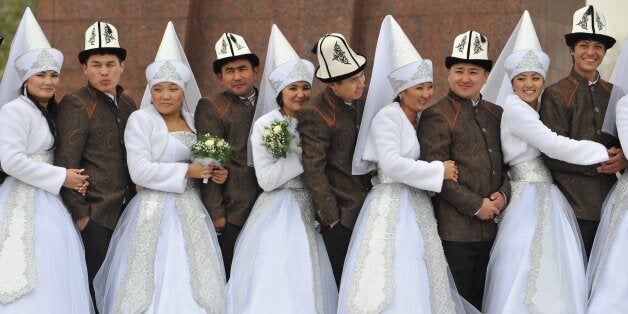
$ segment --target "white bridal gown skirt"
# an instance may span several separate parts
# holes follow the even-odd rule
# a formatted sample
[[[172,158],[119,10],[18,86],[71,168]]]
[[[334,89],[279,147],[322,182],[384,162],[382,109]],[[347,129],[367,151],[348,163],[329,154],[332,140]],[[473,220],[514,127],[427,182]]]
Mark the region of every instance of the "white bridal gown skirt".
[[[492,249],[487,274],[483,304],[484,313],[584,313],[586,308],[586,298],[587,292],[583,246],[575,216],[567,200],[556,186],[551,183],[551,176],[539,158],[513,166],[511,176],[512,198],[498,226],[498,233]]]
[[[595,239],[587,271],[590,287],[590,292],[588,308],[588,313],[619,314],[628,313],[628,257],[628,219],[626,213],[628,206],[628,176],[625,172],[609,194],[603,208],[601,219]]]
[[[337,290],[331,267],[322,238],[314,226],[314,214],[309,193],[305,189],[300,176],[289,181],[280,188],[260,195],[244,227],[237,240],[230,278],[226,288],[227,313],[336,313]]]
[[[34,207],[34,221],[28,223],[34,224],[34,229],[30,236],[34,236],[34,253],[36,284],[33,290],[11,302],[6,304],[0,303],[0,313],[89,313],[93,311],[89,290],[83,245],[79,234],[68,211],[58,196],[26,184],[12,177],[8,177],[0,187],[0,229],[6,227],[9,209],[11,194],[16,192],[19,185],[22,192],[30,193],[30,196],[17,195],[17,199],[20,204]],[[3,258],[0,258],[0,265],[4,274],[10,274],[13,261],[23,265],[23,261],[17,261],[13,259],[15,255],[10,251],[18,247],[8,245],[3,247]],[[8,285],[8,280],[4,275],[0,276],[5,278],[0,281],[0,285]],[[4,230],[0,230],[0,238],[4,235],[11,235]]]
[[[339,295],[338,313],[473,313],[478,311],[459,296],[448,268],[438,233],[430,199],[426,192],[390,181],[387,177],[380,175],[381,184],[377,185],[368,195],[355,225],[344,266]]]
[[[191,283],[193,277],[184,232],[184,223],[176,209],[176,194],[144,189],[133,198],[123,213],[115,229],[105,260],[94,281],[97,303],[100,313],[110,313],[115,312],[117,298],[126,293],[119,293],[131,255],[149,262],[154,253],[153,268],[153,281],[149,283],[133,283],[129,291],[132,295],[142,289],[152,290],[152,296],[144,313],[173,313],[188,314],[208,312],[194,299],[194,290]],[[187,197],[182,202],[189,205],[185,210],[193,211],[192,218],[203,221],[198,229],[192,229],[190,237],[209,244],[209,256],[200,257],[219,264],[214,276],[217,281],[214,285],[224,287],[224,268],[217,239],[213,225],[199,197],[196,189],[190,191],[186,189]],[[156,224],[156,247],[135,252],[130,249],[138,226],[138,216],[142,210],[156,212],[164,209],[160,224]],[[142,199],[148,193],[165,195],[165,205],[141,208]],[[214,299],[223,297],[223,291],[199,291]],[[221,307],[212,309],[211,313],[222,313]],[[138,297],[126,295],[132,300]],[[195,243],[190,243],[190,248],[194,247]],[[148,233],[140,236],[148,237]],[[143,271],[146,267],[135,271]],[[148,224],[154,223],[148,219]]]

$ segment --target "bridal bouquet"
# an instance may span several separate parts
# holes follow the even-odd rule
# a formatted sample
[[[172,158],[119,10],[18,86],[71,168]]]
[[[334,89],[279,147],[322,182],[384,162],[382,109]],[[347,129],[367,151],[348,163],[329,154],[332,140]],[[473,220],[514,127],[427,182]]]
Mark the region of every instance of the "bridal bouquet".
[[[292,123],[292,118],[286,117],[281,120],[274,120],[265,127],[262,136],[262,142],[267,151],[276,159],[285,158],[290,150],[290,144],[295,135],[289,130]]]
[[[228,162],[233,149],[228,142],[221,138],[215,137],[210,134],[199,135],[196,141],[191,147],[192,161],[200,163],[206,166],[211,165],[221,167]],[[203,183],[207,183],[209,179],[204,179]]]

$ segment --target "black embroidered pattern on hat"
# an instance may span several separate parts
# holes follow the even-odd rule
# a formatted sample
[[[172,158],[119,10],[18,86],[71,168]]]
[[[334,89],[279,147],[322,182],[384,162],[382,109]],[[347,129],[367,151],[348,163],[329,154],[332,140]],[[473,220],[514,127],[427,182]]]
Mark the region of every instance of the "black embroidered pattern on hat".
[[[95,45],[95,39],[96,35],[95,31],[95,27],[91,29],[93,30],[92,31],[89,40],[88,38],[88,42],[92,45]]]
[[[599,14],[598,14],[595,16],[595,20],[598,26],[599,31],[604,29],[604,23],[602,22]]]
[[[484,49],[482,49],[479,37],[476,36],[474,42],[474,54],[476,54],[480,51],[484,51]]]
[[[236,44],[237,49],[240,50],[244,48],[243,46],[238,43],[236,37],[231,34],[230,33],[230,38],[233,43]]]
[[[455,48],[457,48],[459,52],[463,52],[464,48],[465,48],[466,44],[467,37],[465,35],[462,40]]]
[[[348,59],[345,55],[345,53],[341,48],[338,43],[337,41],[334,46],[333,55],[332,61],[333,60],[335,60],[344,64],[350,64],[349,60]]]
[[[226,54],[227,52],[227,43],[225,39],[223,39],[222,42],[222,47],[220,53],[221,54]]]
[[[588,26],[589,14],[590,14],[588,10],[584,13],[584,14],[581,19],[577,24],[578,25],[583,29],[586,30],[588,30]]]
[[[113,32],[109,25],[105,25],[104,30],[104,35],[105,41],[106,43],[110,43],[113,40],[115,40],[115,37],[113,36]]]

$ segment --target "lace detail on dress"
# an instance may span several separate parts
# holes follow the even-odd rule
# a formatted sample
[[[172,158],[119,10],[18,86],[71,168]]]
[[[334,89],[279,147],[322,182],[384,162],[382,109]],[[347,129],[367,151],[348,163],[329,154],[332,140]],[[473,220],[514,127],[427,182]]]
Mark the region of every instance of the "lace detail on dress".
[[[208,226],[206,223],[206,215],[199,210],[197,195],[198,190],[186,188],[184,192],[175,196],[176,208],[181,224],[190,271],[191,279],[190,279],[195,301],[205,309],[209,313],[222,313],[225,307],[224,296],[225,279],[221,269],[220,261],[216,255],[218,248],[212,248],[212,242],[209,240],[210,236]]]
[[[394,256],[394,245],[395,227],[398,217],[397,209],[399,205],[401,183],[388,183],[385,176],[380,175],[381,183],[374,188],[371,193],[374,193],[372,202],[368,212],[362,241],[358,250],[357,263],[354,276],[349,288],[349,296],[348,309],[350,313],[381,313],[391,304],[394,291],[393,260]]]
[[[186,131],[177,131],[175,132],[171,132],[170,135],[179,141],[183,144],[188,147],[192,146],[196,140],[196,135],[193,133]]]
[[[5,184],[12,184],[5,205],[4,215],[0,227],[0,283],[0,303],[7,304],[32,291],[37,285],[37,278],[34,254],[34,241],[35,205],[34,198],[35,188],[14,178],[9,178]]]
[[[9,177],[5,183],[12,184],[6,201],[4,205],[5,210],[0,225],[0,283],[0,303],[7,304],[32,291],[37,285],[37,276],[34,252],[35,239],[34,235],[35,213],[35,187],[14,178]],[[51,164],[53,160],[53,153],[48,151],[27,156],[32,160]]]
[[[512,166],[510,170],[511,184],[511,198],[513,201],[521,199],[522,192],[526,182],[553,182],[552,176],[548,169],[544,164],[540,156],[537,158],[524,162]],[[508,213],[509,206],[502,211],[496,219],[496,222],[502,221]]]
[[[552,177],[549,171],[542,161],[541,157],[537,157],[537,158],[524,162],[518,164],[511,167],[511,177],[513,181],[540,182],[552,182]]]
[[[154,262],[156,250],[158,232],[164,212],[167,193],[148,189],[142,190],[142,197],[137,218],[137,222],[130,245],[125,268],[121,284],[116,296],[113,313],[127,314],[132,313],[142,313],[149,307],[152,300],[154,288]]]
[[[321,270],[318,250],[317,231],[315,225],[315,219],[312,196],[306,188],[302,175],[300,175],[288,181],[283,187],[290,187],[293,196],[299,205],[302,219],[307,237],[309,248],[309,257],[310,257],[313,279],[313,285],[312,289],[314,294],[315,301],[316,313],[324,313],[323,289],[321,279]]]
[[[437,225],[430,199],[425,191],[413,188],[409,188],[414,202],[416,217],[416,222],[419,228],[424,241],[424,260],[426,264],[428,279],[430,290],[430,300],[432,313],[456,313],[456,307],[452,297],[451,290],[448,278],[447,265],[441,240],[438,234]]]
[[[537,182],[538,195],[535,213],[536,217],[536,225],[531,250],[531,267],[526,287],[524,302],[530,313],[573,313],[574,311],[571,302],[572,298],[569,291],[570,287],[565,287],[566,276],[570,275],[565,273],[564,268],[560,266],[561,260],[557,253],[560,251],[555,248],[556,231],[553,224],[548,224],[551,206],[550,192],[552,182]],[[520,191],[525,183],[516,182],[521,185]]]
[[[606,237],[602,240],[602,245],[596,268],[594,271],[593,280],[591,286],[591,292],[595,286],[596,286],[600,271],[604,266],[607,255],[611,245],[614,241],[616,236],[618,227],[620,226],[626,211],[626,200],[628,200],[628,173],[624,173],[617,182],[615,196],[612,202],[611,211],[608,229]]]

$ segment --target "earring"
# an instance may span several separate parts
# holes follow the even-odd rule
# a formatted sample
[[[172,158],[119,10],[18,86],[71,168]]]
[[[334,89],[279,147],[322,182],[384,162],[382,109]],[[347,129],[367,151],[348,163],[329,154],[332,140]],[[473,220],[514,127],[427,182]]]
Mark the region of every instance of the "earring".
[[[27,87],[26,83],[23,87],[23,95],[26,96],[27,96]]]

